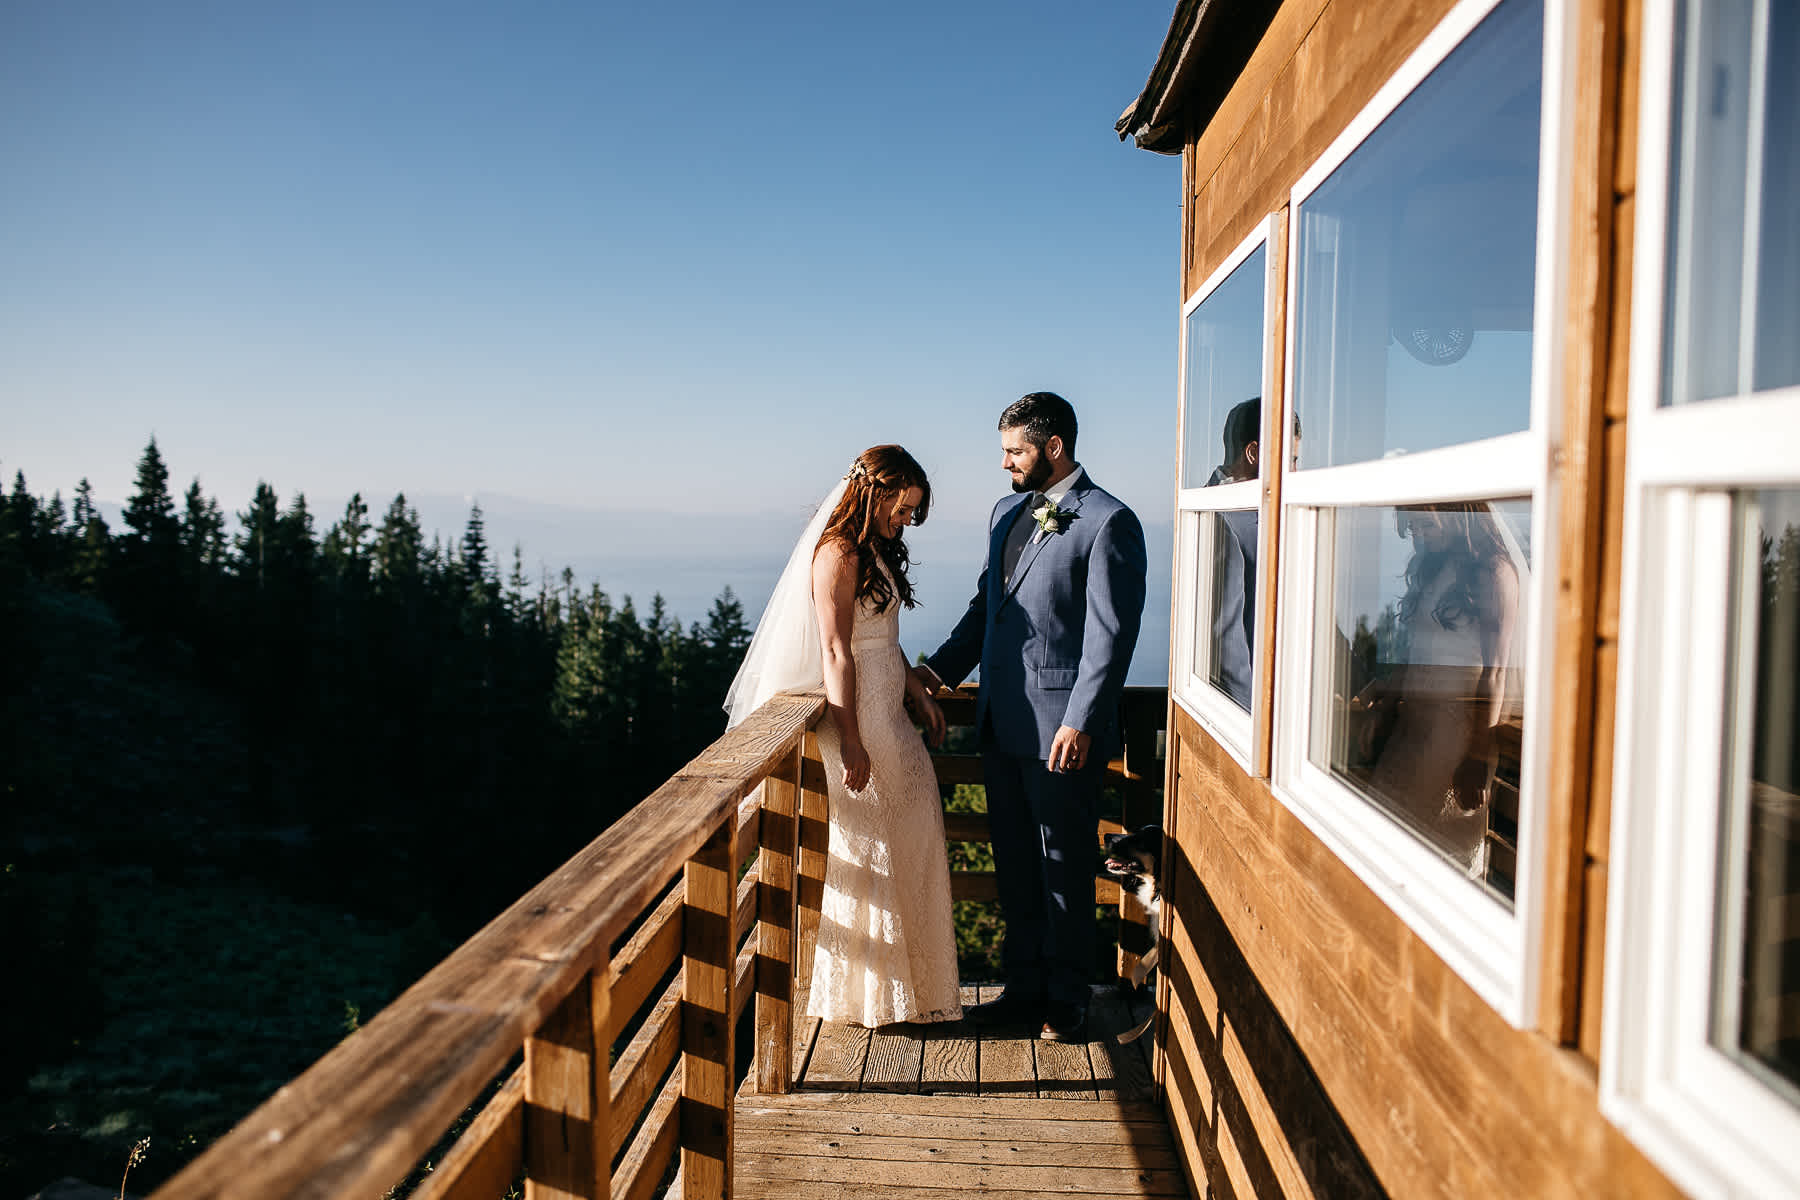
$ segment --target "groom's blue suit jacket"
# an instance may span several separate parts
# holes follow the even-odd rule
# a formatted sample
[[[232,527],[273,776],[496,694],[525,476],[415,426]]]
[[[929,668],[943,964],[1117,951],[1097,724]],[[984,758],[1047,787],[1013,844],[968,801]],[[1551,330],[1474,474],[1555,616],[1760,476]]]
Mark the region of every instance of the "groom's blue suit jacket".
[[[991,515],[986,560],[971,605],[942,646],[925,660],[942,681],[954,687],[980,666],[977,729],[991,725],[995,746],[1010,753],[1047,759],[1058,726],[1067,725],[1092,736],[1099,754],[1116,752],[1118,701],[1139,631],[1146,586],[1146,552],[1141,523],[1128,507],[1092,482],[1084,472],[1059,505],[1069,518],[1062,530],[1025,546],[1010,585],[1002,578],[1003,548],[1015,520],[1031,521],[1032,493],[1001,498]]]

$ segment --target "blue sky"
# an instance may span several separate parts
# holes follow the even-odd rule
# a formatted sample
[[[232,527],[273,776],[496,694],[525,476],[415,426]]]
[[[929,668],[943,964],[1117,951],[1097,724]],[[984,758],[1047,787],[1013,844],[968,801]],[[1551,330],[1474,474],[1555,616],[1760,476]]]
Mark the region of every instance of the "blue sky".
[[[101,497],[124,499],[138,453],[154,433],[180,486],[194,477],[231,512],[245,507],[258,478],[327,510],[358,489],[379,506],[400,490],[604,509],[793,514],[865,444],[904,441],[932,471],[942,511],[979,518],[1004,486],[992,427],[999,408],[1024,391],[1049,387],[1070,396],[1085,419],[1081,459],[1149,518],[1171,508],[1178,316],[1178,162],[1118,143],[1110,125],[1143,84],[1171,13],[1170,2],[851,5],[65,3],[16,0],[0,8],[0,419],[0,468],[44,494],[89,476]]]

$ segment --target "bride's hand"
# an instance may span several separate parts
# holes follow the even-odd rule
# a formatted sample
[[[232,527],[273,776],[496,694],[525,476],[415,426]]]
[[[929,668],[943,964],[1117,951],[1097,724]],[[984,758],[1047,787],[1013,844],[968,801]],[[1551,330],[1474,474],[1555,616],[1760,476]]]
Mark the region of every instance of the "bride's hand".
[[[853,793],[862,791],[868,784],[871,772],[870,757],[860,741],[846,740],[842,747],[843,782],[846,788]]]

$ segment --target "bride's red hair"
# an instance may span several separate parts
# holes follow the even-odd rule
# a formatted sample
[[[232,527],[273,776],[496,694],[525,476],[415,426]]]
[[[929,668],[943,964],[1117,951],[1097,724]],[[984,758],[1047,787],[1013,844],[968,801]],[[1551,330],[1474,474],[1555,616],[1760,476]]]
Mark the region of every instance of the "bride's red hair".
[[[911,523],[921,525],[930,511],[931,491],[925,472],[918,462],[898,444],[870,447],[856,458],[847,476],[848,488],[830,515],[819,544],[836,541],[854,552],[857,560],[856,600],[870,600],[878,611],[885,611],[896,597],[907,608],[915,607],[914,591],[905,571],[910,559],[902,537],[883,538],[876,514],[908,488],[918,487],[922,494]],[[888,566],[885,573],[877,567],[878,558]]]

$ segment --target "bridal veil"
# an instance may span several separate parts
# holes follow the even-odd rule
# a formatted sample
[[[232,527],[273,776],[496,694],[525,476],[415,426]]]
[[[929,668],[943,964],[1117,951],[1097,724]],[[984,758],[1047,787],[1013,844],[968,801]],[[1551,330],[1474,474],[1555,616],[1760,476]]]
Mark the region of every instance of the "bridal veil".
[[[800,536],[760,618],[742,664],[727,693],[724,706],[728,714],[728,728],[738,725],[771,697],[783,691],[816,689],[823,686],[823,659],[821,642],[812,597],[812,565],[815,549],[829,519],[850,484],[846,476],[826,496]]]

